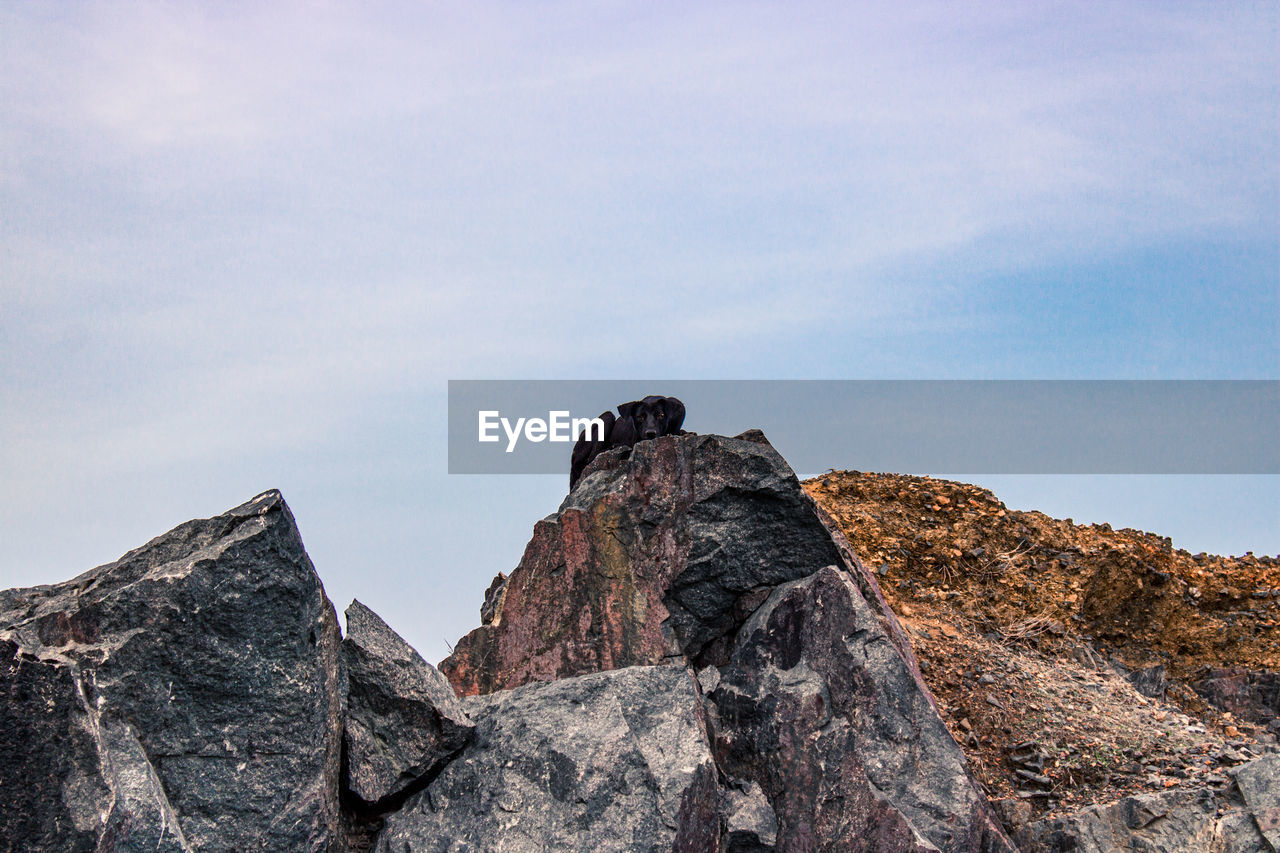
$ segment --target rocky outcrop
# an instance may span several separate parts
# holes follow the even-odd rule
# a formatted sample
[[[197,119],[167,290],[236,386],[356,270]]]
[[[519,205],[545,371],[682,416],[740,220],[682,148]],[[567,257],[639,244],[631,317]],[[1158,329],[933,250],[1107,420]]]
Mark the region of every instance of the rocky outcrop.
[[[718,838],[716,770],[707,740],[700,697],[689,672],[677,667],[634,667],[525,687],[468,700],[464,708],[477,725],[474,741],[423,792],[410,799],[403,810],[387,818],[376,848],[379,853],[482,853],[486,851],[581,851],[585,853],[619,853],[635,851],[716,851]]]
[[[1240,719],[1265,724],[1280,719],[1280,673],[1269,670],[1252,670],[1242,667],[1205,667],[1191,682],[1191,686],[1198,694],[1215,707],[1230,712]]]
[[[759,784],[772,804],[788,849],[952,851],[1010,849],[985,799],[969,777],[963,757],[913,673],[846,572],[830,566],[806,578],[779,586],[740,628],[731,657],[709,694],[716,753],[721,769],[731,777]]]
[[[1140,850],[1152,853],[1257,853],[1280,850],[1280,756],[1267,756],[1234,769],[1235,786],[1222,792],[1207,788],[1178,790],[1124,798],[1114,803],[1090,808],[1073,815],[1032,824],[1020,833],[1019,841],[1027,853],[1109,853],[1116,850]]]
[[[554,516],[538,522],[519,566],[486,593],[486,623],[462,639],[440,667],[462,695],[475,694],[597,671],[683,658],[698,665],[724,661],[732,632],[777,584],[803,577],[844,558],[787,464],[757,431],[734,439],[713,435],[661,438],[598,456]]]
[[[346,611],[347,635],[341,647],[348,680],[344,750],[345,788],[359,811],[376,814],[397,806],[412,787],[436,771],[469,741],[474,727],[446,679],[368,608],[356,600]]]
[[[337,837],[340,725],[339,628],[284,500],[270,491],[219,517],[187,523],[119,559],[62,584],[0,592],[0,664],[6,698],[0,709],[0,847],[15,850],[63,851],[168,850],[176,851],[327,850]]]
[[[441,667],[462,693],[483,693],[595,671],[665,662],[696,668],[706,697],[713,752],[724,781],[718,819],[726,843],[737,849],[911,851],[1013,850],[924,688],[912,649],[870,575],[804,493],[792,471],[758,431],[733,438],[710,435],[661,438],[598,457],[554,516],[539,522],[521,564],[486,593],[485,624],[462,640]]]
[[[981,853],[1014,851],[924,685],[913,649],[875,581],[761,433],[739,435],[665,437],[599,456],[555,515],[539,522],[521,564],[487,590],[480,625],[437,671],[359,601],[348,609],[345,641],[281,496],[271,491],[221,516],[184,524],[115,562],[60,585],[0,592],[0,851],[210,851],[571,851]],[[1238,766],[1226,787],[1164,791],[1036,824],[1019,819],[1025,850],[1258,851],[1280,844],[1280,757]]]

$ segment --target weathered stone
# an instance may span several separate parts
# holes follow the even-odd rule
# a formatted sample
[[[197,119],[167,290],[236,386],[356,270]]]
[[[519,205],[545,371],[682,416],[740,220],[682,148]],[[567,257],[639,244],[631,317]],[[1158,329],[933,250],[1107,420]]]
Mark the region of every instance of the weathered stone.
[[[538,523],[520,565],[487,596],[486,623],[462,639],[440,667],[461,694],[469,695],[623,666],[654,664],[680,656],[701,665],[726,652],[728,635],[776,584],[802,577],[843,558],[787,463],[757,432],[735,439],[711,435],[660,438],[597,456],[556,514]]]
[[[1241,667],[1216,667],[1203,670],[1191,684],[1192,688],[1211,704],[1222,710],[1229,711],[1238,718],[1263,724],[1280,715],[1280,673],[1269,670],[1252,670]]]
[[[141,850],[189,853],[189,847],[153,770],[129,725],[104,715],[87,699],[93,692],[73,669],[23,655],[13,642],[0,641],[0,677],[4,692],[0,707],[0,778],[3,782],[4,809],[0,809],[0,847],[6,850],[58,851]]]
[[[1152,698],[1162,698],[1167,688],[1166,672],[1163,664],[1158,664],[1130,672],[1126,677],[1138,692],[1145,696]]]
[[[1232,772],[1248,812],[1252,815],[1263,836],[1274,851],[1280,851],[1280,755],[1273,754],[1241,766]]]
[[[6,641],[5,753],[0,761],[0,847],[19,850],[327,850],[337,833],[341,720],[338,625],[283,499],[273,490],[219,517],[185,523],[118,560],[61,584],[0,592],[0,640]]]
[[[1108,853],[1118,850],[1140,850],[1149,853],[1260,853],[1268,848],[1251,813],[1239,810],[1218,814],[1225,801],[1211,789],[1178,789],[1170,791],[1124,798],[1112,804],[1094,806],[1071,815],[1031,824],[1020,831],[1018,841],[1026,853]]]
[[[344,742],[346,762],[345,788],[371,810],[380,811],[458,751],[469,740],[473,727],[448,681],[371,610],[355,600],[346,611],[347,635],[341,646],[349,684]]]
[[[707,740],[701,703],[691,674],[682,667],[631,667],[467,699],[463,706],[477,725],[472,743],[400,811],[387,818],[376,848],[381,853],[489,853],[531,853],[548,850],[598,853],[668,851],[715,853],[719,840],[716,774]]]
[[[741,787],[730,787],[724,790],[721,802],[721,822],[724,828],[724,845],[726,853],[767,853],[774,850],[777,843],[778,823],[773,810],[758,783],[750,782]]]
[[[924,686],[848,574],[830,566],[809,577],[779,586],[739,630],[729,663],[721,668],[721,683],[709,694],[711,727],[718,765],[728,776],[759,783],[776,814],[780,849],[847,851],[1013,851],[991,809],[967,769],[963,755],[941,721]]]

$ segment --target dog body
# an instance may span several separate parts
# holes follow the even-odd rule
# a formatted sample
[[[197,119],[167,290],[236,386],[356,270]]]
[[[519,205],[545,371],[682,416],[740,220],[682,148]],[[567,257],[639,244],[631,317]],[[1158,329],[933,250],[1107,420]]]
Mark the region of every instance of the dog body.
[[[604,412],[600,417],[605,423],[604,439],[591,439],[589,428],[579,436],[573,449],[571,465],[570,490],[574,487],[586,467],[595,457],[608,450],[667,435],[683,435],[682,425],[685,415],[685,405],[675,397],[647,396],[642,400],[619,404],[617,418],[610,412]]]

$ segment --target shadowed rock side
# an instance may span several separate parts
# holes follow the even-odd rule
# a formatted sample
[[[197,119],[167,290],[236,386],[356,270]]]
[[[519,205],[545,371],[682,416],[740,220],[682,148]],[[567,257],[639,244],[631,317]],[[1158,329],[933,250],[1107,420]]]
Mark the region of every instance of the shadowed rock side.
[[[291,514],[278,492],[269,492],[217,518],[188,522],[118,560],[61,584],[0,592],[0,672],[6,697],[0,710],[0,846],[14,850],[64,851],[169,850],[173,851],[328,850],[337,830],[340,727],[339,628],[304,549]]]
[[[462,640],[441,668],[463,694],[483,693],[590,672],[665,661],[694,667],[708,699],[709,728],[723,784],[719,821],[727,850],[1006,851],[1013,850],[925,690],[910,646],[870,575],[823,520],[788,466],[757,430],[734,439],[711,435],[661,438],[597,457],[556,515],[539,522],[520,565],[486,594],[485,624]]]
[[[348,685],[344,741],[346,790],[359,799],[352,805],[363,811],[377,812],[396,804],[395,799],[454,755],[470,738],[473,727],[448,681],[372,611],[356,600],[346,611],[347,636],[343,641],[342,650]]]
[[[716,774],[706,736],[700,699],[690,673],[678,667],[632,667],[467,699],[464,708],[477,725],[473,742],[421,793],[410,799],[403,810],[388,817],[375,849],[381,853],[463,853],[565,851],[588,853],[639,853],[643,851],[716,851],[719,837]]]

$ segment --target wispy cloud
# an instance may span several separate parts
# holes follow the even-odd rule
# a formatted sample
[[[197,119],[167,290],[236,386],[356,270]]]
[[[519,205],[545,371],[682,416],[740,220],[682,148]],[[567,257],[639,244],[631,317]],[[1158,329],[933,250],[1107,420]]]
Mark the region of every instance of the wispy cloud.
[[[1092,5],[897,3],[598,4],[191,3],[0,4],[0,458],[4,478],[53,495],[82,469],[106,478],[144,458],[178,467],[255,447],[299,448],[334,440],[389,394],[425,401],[451,377],[1026,375],[1027,370],[1177,376],[1199,357],[1208,372],[1254,375],[1276,370],[1277,349],[1264,324],[1277,296],[1264,262],[1173,270],[1172,254],[1143,267],[1143,252],[1226,239],[1250,252],[1274,252],[1280,225],[1280,91],[1274,3]],[[1144,280],[1163,277],[1200,290],[1172,296]],[[1097,285],[1100,267],[1133,272]]]

